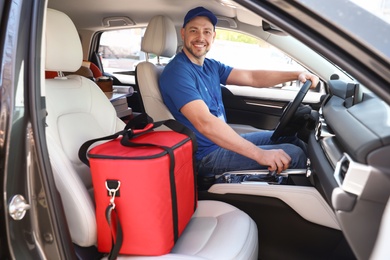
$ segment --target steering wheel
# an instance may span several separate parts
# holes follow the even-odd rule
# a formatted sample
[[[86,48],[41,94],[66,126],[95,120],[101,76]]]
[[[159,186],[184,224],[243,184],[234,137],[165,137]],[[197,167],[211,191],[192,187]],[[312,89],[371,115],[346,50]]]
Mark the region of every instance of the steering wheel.
[[[274,143],[278,138],[282,136],[284,128],[289,124],[297,110],[307,93],[312,83],[310,80],[307,80],[300,89],[293,101],[290,101],[286,107],[284,109],[281,117],[278,124],[275,129],[273,135],[272,134],[271,139]]]

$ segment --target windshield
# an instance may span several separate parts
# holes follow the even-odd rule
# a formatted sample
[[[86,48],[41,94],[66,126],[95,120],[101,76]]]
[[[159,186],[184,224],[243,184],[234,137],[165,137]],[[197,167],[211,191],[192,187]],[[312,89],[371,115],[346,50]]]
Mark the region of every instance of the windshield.
[[[390,23],[390,0],[351,0],[351,2],[353,2],[361,7],[365,9],[379,18],[388,23]]]
[[[389,39],[390,31],[390,0],[351,0],[347,2],[338,0],[327,0],[326,2],[322,0],[300,0],[303,4],[308,7],[311,11],[324,18],[330,23],[335,25],[335,27],[342,30],[355,40],[377,54],[390,62],[390,43]]]

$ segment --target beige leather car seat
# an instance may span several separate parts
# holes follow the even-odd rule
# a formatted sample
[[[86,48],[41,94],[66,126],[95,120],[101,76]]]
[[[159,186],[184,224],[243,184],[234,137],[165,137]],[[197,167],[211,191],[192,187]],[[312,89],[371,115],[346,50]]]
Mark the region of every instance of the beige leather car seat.
[[[162,57],[171,57],[176,54],[177,44],[177,37],[175,27],[172,21],[167,17],[159,15],[152,18],[149,22],[141,44],[141,51],[145,52],[147,57],[146,61],[140,62],[136,68],[136,83],[139,89],[145,112],[156,121],[168,119],[173,119],[173,116],[163,102],[159,87],[158,80],[165,66],[159,63],[155,65],[148,60],[148,55],[153,54],[157,55],[158,60]]]
[[[97,237],[92,183],[89,169],[79,161],[78,154],[79,147],[87,140],[111,134],[123,128],[125,124],[117,118],[115,110],[105,95],[93,81],[78,75],[65,76],[45,80],[47,106],[46,135],[51,163],[57,188],[60,194],[64,208],[72,241],[80,247],[90,247],[95,245]],[[258,238],[256,224],[246,213],[226,203],[215,201],[199,201],[198,207],[190,222],[170,254],[152,258],[156,259],[224,259],[240,259],[244,260],[257,259],[258,253]],[[68,16],[56,10],[47,9],[46,36],[46,70],[53,71],[75,71],[80,67],[82,59],[82,48],[76,28]],[[147,257],[121,256],[120,259],[144,259]]]

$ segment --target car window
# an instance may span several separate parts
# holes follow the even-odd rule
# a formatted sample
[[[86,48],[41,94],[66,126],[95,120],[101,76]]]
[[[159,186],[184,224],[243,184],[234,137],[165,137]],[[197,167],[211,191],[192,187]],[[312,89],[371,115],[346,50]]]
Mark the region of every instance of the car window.
[[[212,48],[208,54],[208,57],[218,60],[225,64],[236,68],[251,69],[263,69],[294,70],[305,70],[305,69],[289,57],[279,50],[261,39],[237,32],[221,29],[216,29],[216,38]]]
[[[114,74],[118,72],[129,71],[133,71],[137,63],[145,59],[145,53],[141,52],[141,41],[144,34],[145,28],[134,28],[132,29],[128,29],[108,31],[102,33],[100,38],[99,53],[102,61],[103,67],[105,72],[109,73]]]
[[[223,29],[216,29],[216,38],[211,49],[207,55],[208,58],[212,58],[232,67],[242,69],[253,69],[276,70],[288,70],[303,71],[307,70],[293,59],[275,47],[263,40],[252,36],[234,31]],[[297,81],[291,81],[275,86],[275,88],[271,89],[272,93],[268,90],[273,96],[275,90],[297,90]],[[323,86],[314,90],[310,90],[310,92],[324,92]],[[251,91],[260,92],[258,91],[264,92],[264,90],[254,89]],[[232,90],[235,86],[227,86]],[[286,97],[290,96],[289,92]]]
[[[282,52],[264,41],[241,33],[221,29],[217,29],[217,37],[207,57],[212,58],[233,67],[247,69],[274,69],[297,70],[304,70],[304,68]],[[140,61],[145,60],[145,54],[141,50],[141,40],[146,28],[136,28],[134,29],[126,29],[103,32],[101,36],[99,50],[105,72],[113,73],[113,72],[133,70]],[[153,62],[157,58],[151,55],[150,60]]]
[[[216,29],[217,35],[214,43],[211,49],[207,55],[208,58],[212,58],[232,67],[246,69],[292,70],[306,70],[301,65],[278,49],[261,39],[245,34],[234,31],[223,29]],[[135,70],[138,63],[146,59],[145,53],[141,51],[141,41],[146,28],[133,28],[129,29],[114,30],[103,32],[100,39],[99,52],[105,72],[112,74],[116,77],[123,83],[134,83],[134,78],[130,72]],[[284,90],[296,87],[296,81],[292,81],[275,86]],[[164,63],[168,63],[171,57],[162,57],[160,62]],[[156,63],[157,57],[150,55],[149,61]]]

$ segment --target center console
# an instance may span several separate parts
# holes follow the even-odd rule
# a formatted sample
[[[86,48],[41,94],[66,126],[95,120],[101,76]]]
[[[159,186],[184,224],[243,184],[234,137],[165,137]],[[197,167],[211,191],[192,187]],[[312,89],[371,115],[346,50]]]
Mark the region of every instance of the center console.
[[[340,229],[334,213],[318,191],[311,183],[310,173],[310,169],[289,169],[278,174],[267,170],[237,171],[227,172],[213,179],[207,189],[207,193],[211,195],[226,195],[230,194],[243,195],[250,195],[260,198],[271,198],[281,200],[302,217],[310,222],[335,229]]]

